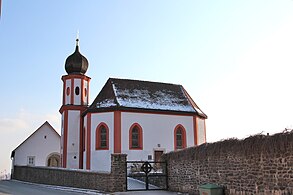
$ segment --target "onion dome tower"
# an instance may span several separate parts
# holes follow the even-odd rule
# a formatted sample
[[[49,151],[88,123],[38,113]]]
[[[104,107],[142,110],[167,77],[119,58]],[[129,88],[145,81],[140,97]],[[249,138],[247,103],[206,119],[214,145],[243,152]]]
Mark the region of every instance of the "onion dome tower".
[[[89,65],[88,61],[79,51],[79,39],[76,39],[76,45],[74,53],[67,57],[65,64],[65,68],[67,75],[62,76],[63,86],[63,94],[62,105],[59,111],[62,115],[61,134],[61,145],[62,167],[67,168],[75,168],[73,169],[83,168],[83,159],[84,141],[83,120],[81,114],[87,109],[89,102],[89,87],[90,77],[85,75]]]
[[[76,45],[75,52],[66,59],[65,65],[65,69],[68,74],[80,74],[84,75],[86,72],[88,68],[88,61],[79,51],[79,39],[76,39]]]

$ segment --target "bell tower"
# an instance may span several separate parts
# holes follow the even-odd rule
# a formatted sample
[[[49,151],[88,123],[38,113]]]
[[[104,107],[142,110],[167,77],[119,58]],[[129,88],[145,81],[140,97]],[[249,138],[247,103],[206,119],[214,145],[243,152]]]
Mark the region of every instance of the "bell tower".
[[[82,112],[86,110],[88,106],[89,102],[89,84],[91,78],[85,75],[88,68],[88,61],[79,51],[79,39],[76,39],[76,47],[74,53],[67,58],[65,62],[65,68],[67,75],[62,75],[63,87],[63,96],[62,105],[59,111],[62,115],[61,130],[61,147],[62,167],[67,168],[81,169],[83,166],[83,145],[84,141],[83,128],[83,121],[81,116]]]

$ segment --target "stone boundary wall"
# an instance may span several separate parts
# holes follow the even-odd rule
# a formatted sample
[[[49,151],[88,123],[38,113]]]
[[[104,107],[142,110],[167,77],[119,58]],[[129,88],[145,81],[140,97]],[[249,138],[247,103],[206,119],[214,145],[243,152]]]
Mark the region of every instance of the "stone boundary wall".
[[[125,168],[126,158],[127,154],[112,154],[111,159],[111,173],[102,173],[83,170],[73,170],[61,168],[38,167],[20,166],[15,166],[12,178],[13,179],[29,182],[45,184],[52,185],[64,186],[80,188],[89,189],[93,189],[106,192],[111,192],[126,191],[126,172]]]
[[[272,136],[258,135],[249,137],[243,140],[231,139],[214,143],[206,144],[170,153],[163,155],[162,159],[167,161],[168,165],[168,174],[169,190],[174,191],[186,192],[190,194],[199,194],[198,187],[203,184],[210,183],[217,184],[225,188],[225,194],[237,194],[235,195],[258,194],[263,195],[268,194],[285,195],[293,194],[293,131],[290,132],[280,133]]]

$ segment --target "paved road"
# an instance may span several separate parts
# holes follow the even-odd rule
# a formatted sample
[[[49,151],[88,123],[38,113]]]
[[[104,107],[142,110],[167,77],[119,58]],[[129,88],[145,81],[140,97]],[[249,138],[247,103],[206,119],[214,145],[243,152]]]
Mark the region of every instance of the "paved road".
[[[153,191],[137,191],[121,192],[117,192],[113,194],[116,195],[137,195],[135,194],[142,195],[182,195],[184,194],[180,193],[165,191],[160,191],[157,190]]]
[[[1,180],[0,183],[0,195],[53,195],[51,194],[58,195],[76,195],[87,194],[84,192],[77,192],[67,189],[62,188],[58,189],[55,188],[57,187],[51,186],[40,185],[25,183],[21,182],[12,180]],[[97,194],[102,195],[99,193],[90,193],[93,194]]]
[[[127,189],[132,190],[141,190],[146,188],[146,186],[145,182],[140,181],[129,177],[127,179],[127,185],[128,185]],[[159,189],[159,187],[149,184],[149,189]]]
[[[107,195],[94,190],[72,188],[53,186],[38,184],[31,184],[29,183],[12,180],[0,180],[0,195],[53,195],[51,194],[58,195],[83,195],[87,194],[96,195]],[[170,192],[166,191],[131,191],[129,192],[122,192],[110,193],[113,195],[137,195],[135,194],[142,195],[176,195],[181,193]]]

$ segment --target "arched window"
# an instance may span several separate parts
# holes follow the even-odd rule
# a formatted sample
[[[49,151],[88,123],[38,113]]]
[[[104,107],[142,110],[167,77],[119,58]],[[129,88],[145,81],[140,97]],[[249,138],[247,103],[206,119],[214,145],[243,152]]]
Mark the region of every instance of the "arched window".
[[[97,128],[96,131],[96,150],[108,150],[109,148],[109,131],[108,126],[104,123],[100,123]]]
[[[174,134],[174,146],[175,150],[186,148],[186,132],[183,126],[182,125],[178,125],[175,127]]]
[[[141,126],[138,124],[137,123],[133,124],[130,128],[129,133],[129,149],[138,150],[142,150],[143,148],[143,135]]]

